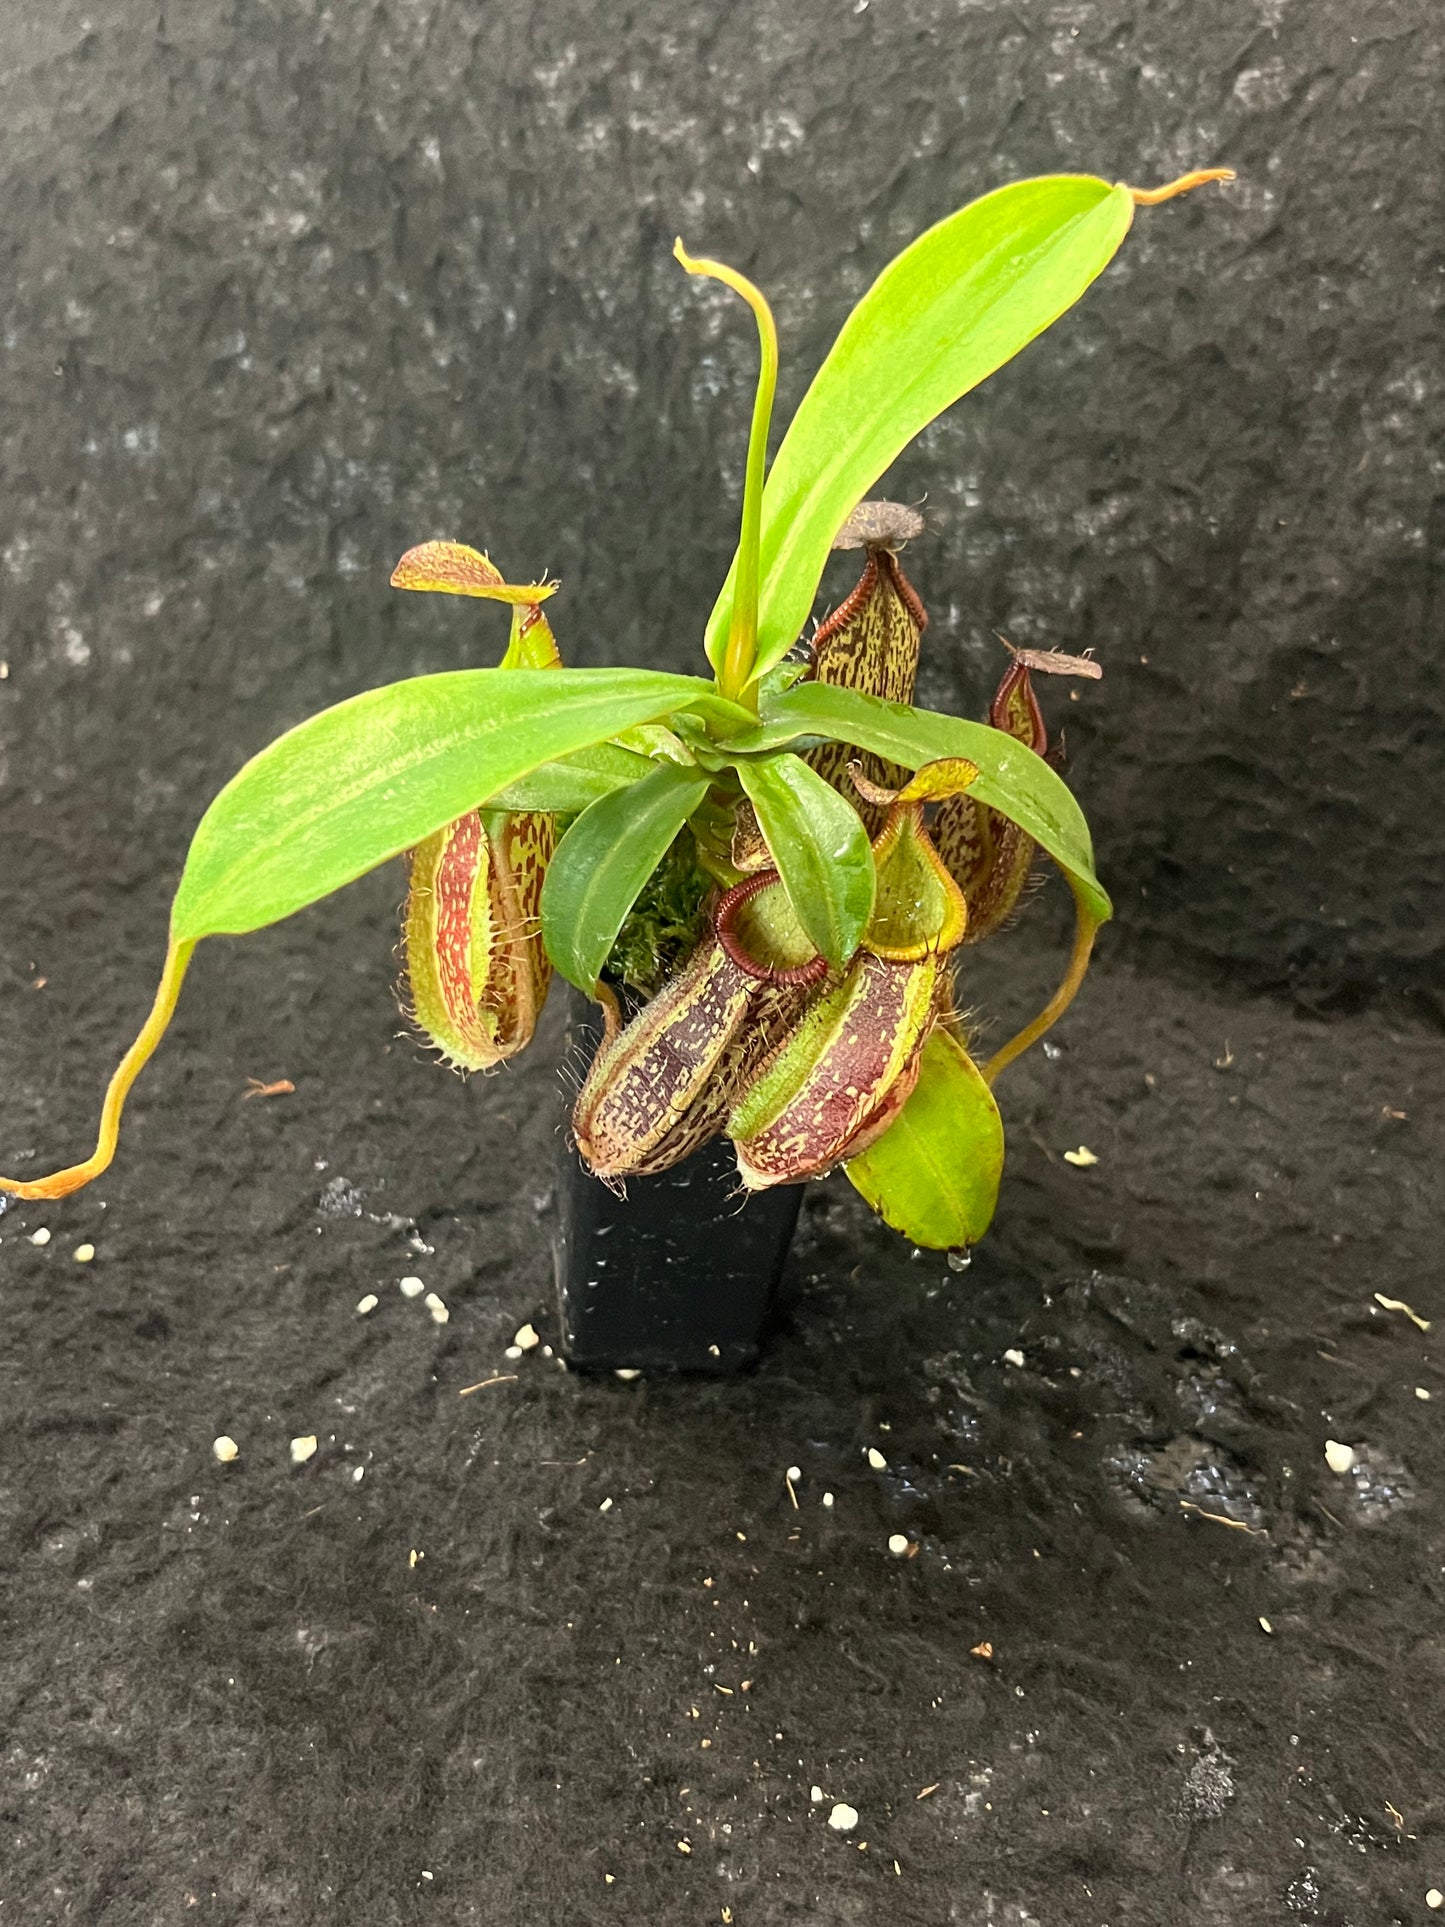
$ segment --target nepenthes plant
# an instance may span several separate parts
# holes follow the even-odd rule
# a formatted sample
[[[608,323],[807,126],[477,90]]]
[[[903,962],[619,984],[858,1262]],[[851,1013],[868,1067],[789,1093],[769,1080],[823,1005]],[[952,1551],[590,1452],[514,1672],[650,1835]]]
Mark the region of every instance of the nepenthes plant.
[[[511,637],[499,667],[425,675],[367,691],[299,724],[247,762],[202,816],[174,899],[163,975],[150,1016],[107,1088],[96,1150],[83,1162],[39,1179],[0,1178],[0,1189],[27,1198],[64,1197],[108,1169],[129,1089],[166,1030],[197,943],[275,924],[401,853],[410,863],[404,942],[409,1010],[449,1064],[489,1070],[528,1044],[554,971],[603,1006],[606,1032],[577,1098],[572,1129],[584,1162],[609,1183],[664,1170],[721,1133],[731,1140],[746,1189],[798,1182],[839,1167],[887,1222],[922,1247],[969,1247],[991,1221],[1004,1154],[994,1079],[1064,1011],[1084,975],[1096,931],[1109,914],[1082,812],[1051,762],[1032,671],[1094,672],[1094,665],[1046,652],[1014,651],[985,724],[912,706],[924,610],[898,559],[921,525],[914,511],[865,498],[919,431],[1070,309],[1119,249],[1138,209],[1232,175],[1216,168],[1147,192],[1081,175],[1023,180],[985,195],[928,230],[887,266],[847,319],[767,467],[778,341],[765,297],[734,268],[674,250],[684,270],[725,283],[752,309],[761,345],[737,550],[705,631],[709,676],[563,666],[546,610],[557,583],[510,584],[484,553],[451,541],[423,542],[396,566],[394,585],[509,604]],[[1010,919],[1039,851],[1063,871],[1077,910],[1073,950],[1059,989],[1037,1018],[979,1066],[954,1002],[959,957]],[[798,652],[832,548],[863,552],[859,586]]]

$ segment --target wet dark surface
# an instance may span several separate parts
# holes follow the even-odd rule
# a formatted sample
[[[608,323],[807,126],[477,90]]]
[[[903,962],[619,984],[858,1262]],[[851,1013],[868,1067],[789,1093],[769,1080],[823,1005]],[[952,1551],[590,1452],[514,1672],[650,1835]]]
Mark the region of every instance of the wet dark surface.
[[[1368,1015],[1327,1024],[1114,968],[1095,978],[1054,1059],[1035,1052],[1000,1086],[1012,1147],[997,1227],[962,1275],[876,1229],[845,1185],[811,1187],[785,1293],[785,1324],[754,1376],[731,1381],[587,1380],[504,1350],[525,1320],[556,1338],[547,1233],[560,1023],[507,1075],[463,1086],[397,1040],[385,993],[385,878],[333,913],[208,961],[112,1178],[64,1207],[14,1208],[0,1222],[0,1571],[6,1912],[23,1921],[654,1922],[1035,1921],[1069,1927],[1417,1921],[1445,1850],[1438,1767],[1444,1382],[1434,1340],[1373,1293],[1440,1315],[1437,1239],[1445,1044]],[[60,1033],[96,968],[67,953],[41,925],[53,979],[32,998],[30,1136],[62,1140],[77,1041]],[[1024,1001],[1043,974],[1023,933],[1005,940]],[[419,1274],[451,1312],[443,1328],[396,1285]],[[245,1100],[245,1077],[294,1077],[294,1096]],[[1326,1438],[1357,1448],[1351,1473],[1326,1468]],[[826,1826],[836,1800],[862,1816],[847,1839]],[[321,1449],[295,1470],[288,1440],[312,1432]],[[228,1468],[209,1452],[221,1432],[241,1446]]]
[[[65,4],[0,20],[0,410],[5,480],[0,538],[0,1169],[39,1168],[88,1144],[100,1086],[151,994],[170,891],[198,808],[248,753],[301,714],[386,676],[492,658],[501,636],[484,612],[388,595],[385,575],[410,542],[448,533],[565,580],[556,625],[571,659],[685,666],[731,543],[751,349],[734,313],[674,269],[671,235],[736,259],[775,291],[794,396],[847,305],[897,243],[984,185],[1061,165],[1146,181],[1227,158],[1242,184],[1153,213],[1083,309],[924,440],[897,479],[933,524],[909,565],[934,610],[923,697],[979,712],[998,665],[992,635],[1100,653],[1108,674],[1069,705],[1071,760],[1122,915],[1055,1056],[1035,1052],[999,1085],[1011,1146],[997,1226],[967,1272],[912,1257],[838,1184],[809,1188],[780,1331],[754,1376],[720,1383],[578,1379],[553,1363],[548,1226],[561,1018],[506,1076],[459,1084],[402,1039],[388,989],[399,875],[390,869],[269,934],[204,948],[111,1176],[67,1204],[0,1215],[0,1924],[583,1923],[1118,1927],[1419,1922],[1445,1871],[1441,1728],[1440,947],[1437,421],[1437,15],[1421,5],[895,6],[371,6]],[[965,987],[996,1039],[1046,986],[1063,947],[1051,896]],[[396,1288],[410,1274],[443,1298],[445,1326]],[[294,1080],[294,1095],[246,1099],[249,1078]],[[505,1359],[525,1320],[544,1344]]]

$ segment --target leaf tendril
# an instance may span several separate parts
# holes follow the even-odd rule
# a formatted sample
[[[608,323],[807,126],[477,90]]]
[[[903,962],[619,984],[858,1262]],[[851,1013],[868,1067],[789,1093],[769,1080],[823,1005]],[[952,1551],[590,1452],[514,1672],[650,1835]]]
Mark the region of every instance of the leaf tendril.
[[[174,1012],[184,978],[196,941],[171,939],[151,1013],[119,1065],[106,1090],[95,1152],[87,1160],[41,1179],[24,1181],[0,1177],[0,1190],[25,1199],[58,1199],[69,1195],[102,1174],[111,1164],[117,1144],[121,1116],[131,1086],[160,1043]]]
[[[1120,183],[1136,206],[1152,206],[1161,204],[1184,194],[1201,185],[1213,182],[1228,183],[1237,179],[1235,169],[1221,168],[1194,170],[1157,189],[1143,190]]]
[[[737,270],[714,260],[690,256],[679,237],[672,252],[687,273],[717,279],[747,301],[756,318],[760,347],[760,365],[749,440],[737,564],[736,588],[719,686],[722,694],[756,711],[756,696],[749,691],[756,656],[760,586],[760,557],[762,504],[768,437],[776,386],[778,351],[776,326],[769,304],[759,289]]]

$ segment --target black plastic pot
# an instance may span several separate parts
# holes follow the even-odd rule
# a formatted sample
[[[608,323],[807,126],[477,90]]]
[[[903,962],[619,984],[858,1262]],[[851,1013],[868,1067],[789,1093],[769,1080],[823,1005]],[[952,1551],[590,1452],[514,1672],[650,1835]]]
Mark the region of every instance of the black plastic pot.
[[[628,1181],[624,1198],[589,1174],[562,1133],[554,1253],[563,1357],[576,1369],[726,1374],[756,1362],[801,1206],[801,1185],[741,1196],[732,1147],[720,1139],[666,1173]],[[589,1062],[601,1034],[592,1005],[575,996],[569,1007],[568,1048],[573,1061]]]

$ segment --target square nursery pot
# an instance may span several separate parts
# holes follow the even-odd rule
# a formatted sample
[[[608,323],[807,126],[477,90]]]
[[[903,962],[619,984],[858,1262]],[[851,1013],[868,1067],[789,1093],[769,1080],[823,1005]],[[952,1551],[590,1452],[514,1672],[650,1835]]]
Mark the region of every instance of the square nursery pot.
[[[645,1372],[729,1373],[755,1363],[779,1284],[804,1192],[801,1184],[741,1196],[732,1146],[719,1138],[664,1174],[628,1180],[623,1197],[589,1174],[564,1130],[558,1170],[558,1203],[553,1246],[563,1356],[573,1368],[587,1370],[639,1369]],[[569,1003],[568,1061],[590,1062],[602,1034],[594,1006],[574,994]]]

